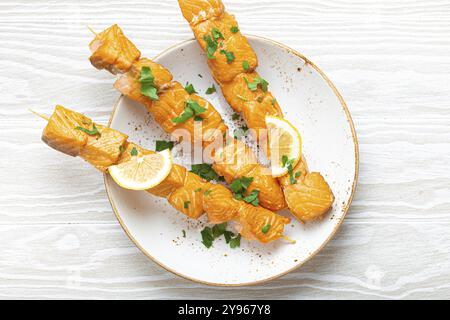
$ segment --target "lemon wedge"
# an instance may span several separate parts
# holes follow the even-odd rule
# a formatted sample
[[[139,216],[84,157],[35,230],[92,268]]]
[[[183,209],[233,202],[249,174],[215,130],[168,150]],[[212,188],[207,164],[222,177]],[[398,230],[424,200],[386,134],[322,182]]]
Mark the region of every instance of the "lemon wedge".
[[[296,128],[287,120],[279,117],[271,116],[266,116],[265,120],[268,133],[268,146],[270,151],[270,155],[272,175],[275,177],[279,177],[287,174],[289,165],[293,168],[301,160],[302,146],[302,142],[300,134]]]
[[[130,160],[108,168],[109,173],[115,182],[120,186],[127,189],[136,190],[145,190],[153,187],[159,184],[167,177],[171,170],[172,166],[172,158],[170,150],[166,148],[166,150],[152,154],[141,156],[132,156]]]

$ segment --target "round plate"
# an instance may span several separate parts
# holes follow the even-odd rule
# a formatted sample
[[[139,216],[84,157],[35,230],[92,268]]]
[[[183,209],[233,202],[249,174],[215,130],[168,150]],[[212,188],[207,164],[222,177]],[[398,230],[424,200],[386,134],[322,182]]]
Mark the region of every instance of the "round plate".
[[[290,244],[281,240],[265,245],[242,239],[240,249],[231,249],[222,238],[217,240],[209,250],[201,242],[200,232],[206,224],[206,219],[191,220],[171,207],[166,200],[146,193],[126,190],[117,186],[109,176],[105,175],[106,190],[113,209],[120,223],[130,238],[149,258],[171,272],[188,279],[211,285],[234,286],[262,283],[290,272],[312,257],[329,241],[340,225],[350,205],[356,186],[358,171],[358,149],[356,135],[349,112],[342,98],[328,78],[314,64],[297,52],[271,40],[249,35],[249,42],[256,52],[259,60],[258,73],[270,83],[270,89],[282,107],[286,117],[298,128],[303,140],[303,152],[311,171],[319,171],[325,176],[336,198],[331,212],[321,221],[303,224],[292,218],[292,222],[285,228],[287,236],[296,240],[296,244]],[[193,83],[196,90],[216,107],[231,130],[241,125],[231,120],[232,110],[219,92],[207,96],[204,91],[214,83],[206,64],[206,58],[195,40],[188,40],[167,50],[154,59],[172,72],[175,79],[184,84],[188,82]],[[110,120],[110,126],[130,135],[130,140],[150,149],[155,149],[155,139],[170,139],[146,111],[144,107],[122,96],[115,107]],[[175,157],[175,162],[183,162]]]

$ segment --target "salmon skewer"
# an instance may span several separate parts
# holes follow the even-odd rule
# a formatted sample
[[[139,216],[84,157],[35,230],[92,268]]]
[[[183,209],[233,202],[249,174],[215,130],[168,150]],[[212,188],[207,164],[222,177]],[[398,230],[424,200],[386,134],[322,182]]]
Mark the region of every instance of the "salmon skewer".
[[[188,21],[193,32],[201,47],[207,54],[207,62],[213,76],[219,85],[226,100],[237,113],[241,113],[248,127],[253,130],[258,140],[260,136],[259,131],[266,128],[265,115],[283,117],[283,113],[277,101],[267,88],[268,83],[258,75],[255,70],[258,64],[256,55],[246,39],[241,33],[234,17],[226,12],[221,0],[178,0],[184,18]],[[320,218],[330,209],[334,201],[334,196],[328,184],[320,173],[308,171],[306,161],[303,157],[292,171],[298,173],[293,184],[289,176],[284,176],[278,179],[283,189],[286,202],[292,213],[302,221],[308,221]]]
[[[209,183],[180,165],[173,164],[172,168],[168,176],[158,185],[146,191],[153,195],[166,198],[170,205],[190,218],[197,219],[206,212],[209,222],[217,224],[232,221],[236,224],[236,228],[244,238],[266,243],[283,237],[284,224],[289,223],[289,219],[264,208],[235,199],[230,191],[224,185]],[[139,155],[145,155],[155,153],[128,141],[127,135],[111,128],[100,125],[83,115],[58,105],[50,117],[42,135],[42,140],[51,147],[70,156],[79,156],[104,173],[108,173],[108,167],[130,160],[132,150],[136,149]],[[268,230],[262,228],[267,225],[271,225]],[[189,206],[184,205],[189,202]]]
[[[142,58],[138,49],[123,33],[117,25],[113,25],[95,36],[89,46],[92,53],[89,61],[98,69],[105,69],[119,75],[114,87],[126,96],[144,105],[161,127],[168,133],[173,133],[180,129],[189,132],[193,145],[200,141],[202,146],[211,153],[210,157],[213,163],[213,169],[229,183],[236,179],[250,176],[253,180],[247,190],[247,195],[256,190],[259,194],[259,202],[264,208],[274,211],[287,207],[279,181],[266,173],[267,169],[259,165],[253,152],[243,143],[227,135],[228,129],[217,110],[207,101],[194,93],[189,93],[179,82],[173,81],[171,73],[162,66],[146,58]],[[215,147],[214,141],[222,141],[225,136],[227,142],[225,146]],[[197,121],[201,121],[201,132],[197,135],[195,130]]]

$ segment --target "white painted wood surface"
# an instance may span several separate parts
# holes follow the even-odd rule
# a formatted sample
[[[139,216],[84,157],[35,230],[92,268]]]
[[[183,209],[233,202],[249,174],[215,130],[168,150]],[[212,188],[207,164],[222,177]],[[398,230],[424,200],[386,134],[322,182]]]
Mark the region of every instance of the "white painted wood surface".
[[[120,23],[146,56],[153,56],[163,49],[191,36],[191,32],[182,18],[176,0],[127,1],[123,0],[95,1],[0,1],[0,6],[0,194],[0,298],[256,298],[342,299],[361,298],[450,298],[450,2],[445,0],[419,1],[302,1],[290,0],[274,1],[226,0],[226,7],[237,16],[243,32],[272,38],[300,51],[325,71],[343,95],[353,116],[360,142],[360,179],[354,203],[338,235],[319,255],[295,272],[262,286],[242,288],[212,288],[183,280],[163,270],[145,257],[129,240],[116,221],[106,196],[101,175],[80,160],[61,155],[39,141],[43,123],[28,112],[27,107],[48,114],[56,102],[86,113],[97,121],[106,122],[112,106],[118,95],[111,86],[111,79],[107,73],[95,71],[88,62],[87,44],[91,37],[85,26],[89,24],[99,30],[113,23]]]

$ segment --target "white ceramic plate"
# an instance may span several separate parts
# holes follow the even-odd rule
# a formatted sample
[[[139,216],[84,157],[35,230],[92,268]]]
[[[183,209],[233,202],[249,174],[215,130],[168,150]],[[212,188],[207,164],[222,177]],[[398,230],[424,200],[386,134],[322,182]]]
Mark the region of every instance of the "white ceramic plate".
[[[358,147],[352,120],[343,100],[333,85],[317,67],[297,52],[273,41],[249,35],[249,40],[259,59],[258,73],[270,83],[270,89],[282,107],[286,117],[299,129],[303,139],[303,151],[311,171],[320,171],[329,183],[336,198],[332,211],[321,221],[303,225],[294,219],[286,228],[286,235],[297,241],[294,245],[279,241],[266,245],[242,240],[240,249],[231,249],[222,239],[214,241],[214,246],[208,250],[202,245],[200,232],[205,224],[205,219],[198,221],[190,220],[170,206],[165,199],[156,197],[144,192],[128,191],[117,186],[109,176],[105,176],[106,189],[115,214],[131,240],[152,260],[173,273],[188,279],[207,284],[229,286],[256,284],[273,279],[295,269],[313,256],[329,241],[340,225],[350,205],[356,185],[358,170]],[[160,54],[155,60],[169,69],[177,80],[183,84],[188,81],[219,110],[225,121],[233,130],[236,126],[231,119],[232,111],[219,92],[211,95],[204,95],[205,90],[214,83],[206,64],[205,57],[195,40],[189,40],[173,47]],[[150,149],[155,149],[155,139],[169,138],[153,120],[143,107],[128,99],[121,97],[115,107],[110,120],[110,126],[130,135],[130,140]],[[182,237],[184,229],[187,237]]]

